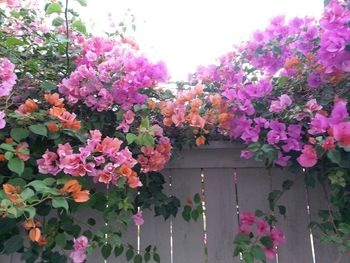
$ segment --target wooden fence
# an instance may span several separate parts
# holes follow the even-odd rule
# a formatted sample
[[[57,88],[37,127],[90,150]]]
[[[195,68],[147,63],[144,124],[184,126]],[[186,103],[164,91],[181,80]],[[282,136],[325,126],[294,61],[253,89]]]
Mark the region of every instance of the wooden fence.
[[[335,263],[338,257],[335,247],[321,244],[318,240],[318,232],[311,233],[308,227],[309,222],[318,219],[318,210],[327,208],[327,203],[320,185],[307,191],[304,185],[303,175],[290,174],[281,169],[274,169],[268,172],[261,163],[240,158],[241,145],[227,142],[213,142],[210,146],[206,146],[189,150],[184,150],[175,158],[169,164],[164,172],[165,177],[168,182],[166,192],[170,195],[174,194],[183,201],[197,193],[203,193],[205,197],[205,217],[200,217],[197,222],[185,222],[180,213],[176,218],[165,221],[160,217],[154,217],[151,211],[143,211],[145,222],[139,230],[135,227],[128,232],[124,241],[142,249],[149,245],[155,245],[163,263],[225,263],[240,262],[239,258],[233,258],[233,240],[238,227],[235,182],[233,176],[234,170],[237,170],[237,191],[239,210],[243,211],[268,210],[267,196],[271,189],[281,189],[281,183],[287,179],[296,180],[291,190],[287,191],[279,202],[287,208],[287,219],[280,218],[277,226],[284,231],[286,238],[286,244],[280,246],[275,263]],[[125,256],[116,259],[112,257],[105,262],[97,251],[97,253],[88,257],[88,263],[107,262],[127,263]],[[16,263],[20,262],[16,254],[10,258],[0,257],[0,262]],[[342,258],[341,263],[350,263],[350,255]]]

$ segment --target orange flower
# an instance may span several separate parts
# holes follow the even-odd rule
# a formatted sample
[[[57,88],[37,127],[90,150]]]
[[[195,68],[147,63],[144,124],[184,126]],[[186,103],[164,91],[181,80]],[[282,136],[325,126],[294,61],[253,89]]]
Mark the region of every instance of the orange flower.
[[[59,116],[58,117],[62,124],[62,128],[69,128],[76,131],[80,129],[81,127],[80,121],[75,120],[76,116],[74,113],[70,113],[66,111],[64,113]]]
[[[195,99],[191,101],[191,107],[192,107],[191,111],[194,110],[192,111],[197,111],[202,105],[203,104],[202,100],[198,99]]]
[[[60,108],[64,107],[63,100],[64,102],[64,99],[59,97],[59,94],[57,93],[53,93],[55,94],[45,94],[44,97],[46,101],[47,102],[51,105],[57,107],[62,107]]]
[[[199,96],[203,94],[204,92],[203,93],[204,86],[200,84],[197,84],[195,87],[195,92],[197,96]]]
[[[67,181],[62,189],[60,189],[60,192],[63,193],[72,193],[81,191],[82,187],[77,180],[74,179],[72,180]]]
[[[287,58],[284,66],[286,69],[293,68],[299,64],[300,62],[298,58],[299,57],[294,56],[290,58]]]
[[[205,144],[206,139],[205,138],[204,136],[201,136],[196,139],[196,144],[197,146]]]
[[[4,154],[0,154],[0,162],[2,162],[6,160]]]
[[[156,104],[153,100],[149,100],[148,103],[149,108],[152,110],[154,110],[156,108]]]
[[[36,227],[36,225],[33,219],[28,220],[24,221],[23,226],[26,230],[29,230]]]
[[[59,130],[59,129],[55,123],[49,123],[48,122],[47,127],[50,132],[58,132]]]
[[[162,108],[161,113],[166,117],[171,117],[174,112],[174,111],[171,107],[167,107],[163,109]]]
[[[15,141],[11,138],[6,138],[5,141],[5,143],[10,144]]]
[[[171,126],[172,124],[173,123],[171,118],[164,118],[163,120],[163,124],[166,126]]]
[[[58,117],[62,115],[66,110],[65,108],[57,107],[53,106],[55,107],[53,107],[48,110],[48,114],[51,116]]]
[[[35,101],[31,99],[27,99],[24,104],[23,104],[18,108],[18,112],[22,114],[25,114],[34,112],[38,110],[38,106],[36,102]]]
[[[10,184],[3,184],[3,187],[4,191],[7,195],[17,193],[19,190],[20,192],[20,187],[18,186],[14,186]]]
[[[82,191],[78,191],[73,193],[73,198],[75,202],[80,203],[85,202],[89,200],[89,190],[84,190]]]
[[[122,175],[128,177],[130,177],[132,174],[132,170],[130,168],[123,164],[119,169],[118,172]]]
[[[40,240],[41,234],[41,230],[38,228],[34,228],[29,231],[29,236],[30,240],[34,242],[38,242]]]
[[[218,94],[214,94],[216,95],[211,96],[211,104],[212,102],[213,106],[218,107],[221,105],[221,100],[222,100],[220,95]]]
[[[128,183],[129,187],[134,189],[135,188],[142,186],[141,180],[140,182],[138,175],[137,177],[136,171],[135,173],[133,170],[133,174],[129,177],[128,178]]]
[[[41,236],[38,241],[38,245],[41,246],[43,246],[47,245],[48,241],[46,238]]]

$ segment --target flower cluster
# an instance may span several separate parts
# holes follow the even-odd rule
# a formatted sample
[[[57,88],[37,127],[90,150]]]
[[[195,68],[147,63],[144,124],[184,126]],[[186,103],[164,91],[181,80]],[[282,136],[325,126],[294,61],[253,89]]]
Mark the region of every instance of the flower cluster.
[[[254,214],[250,212],[240,212],[240,225],[239,232],[247,235],[251,238],[256,238],[258,241],[262,237],[269,237],[272,242],[272,246],[264,244],[264,251],[266,258],[271,260],[275,258],[277,251],[277,249],[280,244],[285,242],[285,238],[283,232],[276,227],[272,227],[264,220],[255,218]]]
[[[135,188],[142,185],[136,173],[132,169],[137,162],[132,156],[132,154],[127,147],[121,150],[122,141],[116,138],[106,137],[102,139],[102,135],[99,130],[90,131],[90,136],[85,147],[80,147],[78,153],[74,153],[72,147],[69,143],[63,144],[59,144],[56,152],[46,151],[42,158],[37,161],[39,172],[43,174],[49,174],[56,175],[62,171],[66,174],[74,176],[84,176],[86,175],[94,177],[95,180],[106,184],[116,184],[119,177],[121,176],[126,178],[130,187]]]
[[[10,95],[11,92],[13,87],[16,83],[17,77],[14,71],[15,67],[15,65],[10,62],[7,58],[4,58],[0,59],[0,97],[6,96]]]
[[[86,256],[86,250],[89,244],[87,237],[83,236],[83,235],[76,239],[74,239],[73,250],[70,255],[70,259],[71,259],[73,263],[81,263],[85,262]]]
[[[68,103],[73,104],[81,101],[89,107],[98,111],[105,111],[111,109],[115,106],[120,106],[123,110],[128,110],[135,104],[141,105],[147,101],[147,95],[140,93],[141,88],[154,88],[158,83],[167,81],[168,75],[164,63],[152,64],[143,56],[138,56],[133,52],[123,47],[117,42],[100,38],[91,38],[83,44],[83,56],[77,62],[77,68],[66,80],[65,78],[59,87],[59,91],[66,96]]]

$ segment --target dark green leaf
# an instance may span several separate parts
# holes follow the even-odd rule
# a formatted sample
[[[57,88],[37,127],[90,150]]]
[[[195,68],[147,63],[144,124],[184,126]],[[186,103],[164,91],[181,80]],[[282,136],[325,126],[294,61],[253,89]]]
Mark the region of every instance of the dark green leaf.
[[[11,131],[10,136],[15,140],[18,142],[19,142],[24,139],[28,137],[29,136],[29,132],[28,129],[22,128],[15,128],[11,129]]]
[[[41,124],[37,124],[29,126],[30,131],[31,131],[36,134],[43,136],[47,136],[47,129],[45,125]]]
[[[142,263],[143,260],[141,255],[136,255],[134,258],[134,263]]]
[[[48,81],[45,81],[41,83],[40,87],[46,90],[52,91],[53,90],[57,89],[57,86],[54,84]]]
[[[55,208],[64,208],[68,213],[68,203],[66,199],[61,197],[56,197],[52,199],[52,206]]]
[[[133,258],[134,254],[134,250],[131,248],[129,248],[126,252],[126,257],[127,261],[129,261]]]
[[[198,193],[194,195],[194,202],[197,204],[199,204],[201,201],[200,195]]]
[[[107,259],[110,255],[112,250],[112,246],[110,244],[106,244],[101,248],[101,252],[104,259]]]
[[[17,173],[19,175],[21,175],[23,173],[24,169],[24,161],[16,157],[9,160],[7,165],[10,171]]]
[[[272,239],[268,236],[265,236],[261,238],[260,241],[265,247],[269,248],[273,248],[273,243]]]
[[[262,248],[256,245],[255,245],[251,248],[251,252],[255,259],[262,260],[262,261],[266,261],[266,258],[264,252]]]
[[[13,253],[18,251],[18,250],[22,248],[23,244],[23,238],[18,235],[14,235],[5,243],[3,253],[7,255],[9,255]]]
[[[115,256],[117,257],[121,255],[123,253],[124,249],[123,245],[119,246],[116,246],[114,252]]]
[[[154,252],[153,256],[153,260],[158,263],[160,263],[160,258],[159,254],[158,254]]]

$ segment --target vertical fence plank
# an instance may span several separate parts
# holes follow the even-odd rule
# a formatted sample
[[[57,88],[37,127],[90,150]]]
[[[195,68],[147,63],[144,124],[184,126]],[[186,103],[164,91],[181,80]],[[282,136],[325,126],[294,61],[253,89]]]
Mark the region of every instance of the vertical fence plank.
[[[175,218],[173,222],[173,231],[174,245],[173,249],[174,253],[174,263],[184,263],[188,262],[195,263],[201,263],[205,262],[204,252],[203,231],[203,221],[201,216],[196,223],[192,221],[188,223],[184,220],[181,215],[181,214]],[[200,169],[184,169],[178,170],[174,169],[172,178],[174,194],[176,196],[182,201],[186,200],[186,198],[191,197],[196,193],[201,193],[201,179],[200,175],[201,173]]]
[[[233,262],[233,244],[234,232],[238,229],[238,225],[234,197],[234,187],[232,175],[233,169],[225,169],[216,168],[212,169],[204,169],[205,181],[205,190],[207,218],[208,250],[208,262],[225,263]]]
[[[310,206],[311,217],[312,221],[320,222],[321,220],[318,215],[319,210],[328,210],[328,202],[325,195],[323,188],[320,183],[317,182],[315,188],[309,188]],[[319,263],[335,263],[338,257],[337,246],[334,245],[324,244],[319,241],[321,236],[319,231],[315,228],[314,233],[315,246],[316,262]],[[346,263],[350,262],[350,254],[346,254],[341,260],[336,263]]]
[[[141,250],[144,250],[148,245],[157,246],[157,252],[160,256],[161,263],[171,263],[170,230],[170,221],[172,220],[172,216],[165,221],[163,216],[154,217],[154,210],[143,210],[144,223],[141,227]],[[170,195],[169,186],[169,175],[172,174],[172,171],[167,169],[162,172],[163,175],[166,182],[164,185],[164,193]],[[180,212],[177,216],[181,217]]]
[[[278,209],[276,209],[275,214],[278,219],[277,227],[281,229],[284,233],[286,238],[286,243],[281,245],[278,250],[279,260],[281,262],[295,263],[306,262],[312,263],[312,253],[310,239],[309,228],[308,230],[309,219],[306,208],[307,204],[303,175],[299,174],[292,174],[277,168],[272,170],[271,174],[273,185],[273,189],[282,189],[282,182],[286,180],[290,180],[294,181],[291,189],[286,191],[276,205],[281,205],[286,207],[286,218],[280,215]]]

